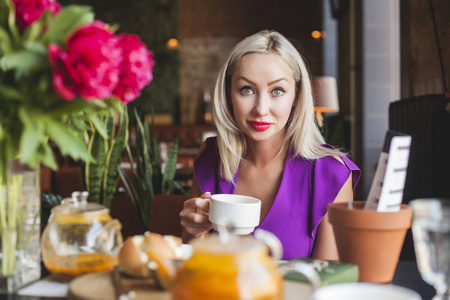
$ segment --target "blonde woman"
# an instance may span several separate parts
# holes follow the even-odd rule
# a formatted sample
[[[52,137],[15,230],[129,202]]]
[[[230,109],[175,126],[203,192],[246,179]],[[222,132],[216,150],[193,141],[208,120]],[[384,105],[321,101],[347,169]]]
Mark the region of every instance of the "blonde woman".
[[[183,238],[185,242],[194,237],[200,237],[213,228],[207,217],[202,211],[209,211],[209,203],[205,199],[209,198],[211,193],[233,193],[252,196],[260,199],[262,203],[260,228],[270,231],[279,238],[283,246],[283,259],[291,259],[299,257],[311,257],[325,259],[338,259],[333,232],[327,218],[327,203],[349,201],[360,176],[360,170],[341,152],[327,145],[315,123],[309,74],[304,61],[293,45],[281,34],[271,31],[262,31],[243,40],[235,46],[219,73],[215,88],[213,102],[213,121],[217,131],[217,138],[209,138],[202,146],[196,162],[192,193],[193,198],[186,201],[180,216],[184,231]]]

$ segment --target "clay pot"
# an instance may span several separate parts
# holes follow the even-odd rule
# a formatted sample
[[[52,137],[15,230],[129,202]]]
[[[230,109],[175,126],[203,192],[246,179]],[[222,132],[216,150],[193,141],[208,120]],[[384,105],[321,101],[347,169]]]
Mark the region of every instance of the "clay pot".
[[[340,261],[358,265],[359,269],[359,281],[381,283],[388,283],[392,281],[407,230],[411,227],[412,215],[412,210],[408,205],[402,204],[399,212],[378,212],[374,210],[364,210],[365,201],[353,201],[353,209],[348,209],[348,203],[333,203],[328,205],[329,222],[332,224],[336,240]]]

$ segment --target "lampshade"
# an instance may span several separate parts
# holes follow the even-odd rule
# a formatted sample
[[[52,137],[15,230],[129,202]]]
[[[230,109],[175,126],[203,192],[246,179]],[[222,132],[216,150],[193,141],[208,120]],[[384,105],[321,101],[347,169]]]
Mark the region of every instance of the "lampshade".
[[[339,107],[337,89],[336,79],[331,76],[320,76],[318,77],[312,77],[311,81],[314,103],[314,110],[322,112],[339,112]]]

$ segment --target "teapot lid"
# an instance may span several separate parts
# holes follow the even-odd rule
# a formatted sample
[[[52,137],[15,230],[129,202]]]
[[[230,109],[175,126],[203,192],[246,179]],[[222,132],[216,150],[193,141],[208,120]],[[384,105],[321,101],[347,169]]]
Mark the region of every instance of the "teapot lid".
[[[61,203],[62,204],[57,206],[52,209],[52,215],[63,215],[84,214],[88,213],[92,218],[95,215],[105,215],[105,214],[109,216],[108,212],[109,210],[103,205],[96,203],[91,203],[87,201],[88,195],[87,191],[80,192],[75,190],[69,198],[65,198]]]
[[[239,252],[245,252],[256,251],[258,252],[264,249],[265,247],[264,243],[251,236],[252,235],[244,236],[231,235],[225,239],[221,234],[213,233],[207,235],[202,239],[194,239],[191,243],[195,251],[208,252],[212,253],[229,254]]]
[[[282,258],[283,248],[279,239],[272,233],[262,229],[256,229],[252,235],[236,235],[233,229],[233,225],[228,223],[228,224],[219,226],[218,230],[218,234],[208,234],[202,239],[195,239],[191,241],[194,251],[205,252],[217,254],[224,254],[243,253],[254,252],[261,253],[267,250],[267,254],[271,255],[273,259],[278,260]]]

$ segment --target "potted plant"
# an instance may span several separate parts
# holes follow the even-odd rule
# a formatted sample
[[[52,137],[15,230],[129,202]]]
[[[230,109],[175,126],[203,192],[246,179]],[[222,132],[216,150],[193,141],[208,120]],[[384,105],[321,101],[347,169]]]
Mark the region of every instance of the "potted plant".
[[[154,123],[152,121],[151,138],[148,123],[134,110],[137,128],[136,141],[136,160],[134,160],[129,145],[125,146],[130,165],[131,179],[127,174],[123,168],[119,166],[119,173],[133,204],[137,211],[144,230],[148,230],[152,199],[157,195],[172,195],[177,194],[186,195],[190,194],[191,187],[175,179],[178,154],[178,137],[174,140],[170,148],[164,170],[159,148],[159,144],[156,138],[154,127]]]
[[[119,179],[118,168],[121,162],[122,153],[128,141],[128,114],[126,108],[120,112],[112,111],[101,120],[105,125],[107,132],[106,136],[102,134],[91,125],[89,129],[85,133],[85,139],[90,155],[96,160],[90,162],[82,163],[80,168],[83,187],[89,194],[89,201],[102,204],[111,210],[113,198],[116,191],[117,183]]]

